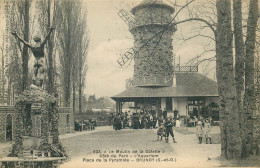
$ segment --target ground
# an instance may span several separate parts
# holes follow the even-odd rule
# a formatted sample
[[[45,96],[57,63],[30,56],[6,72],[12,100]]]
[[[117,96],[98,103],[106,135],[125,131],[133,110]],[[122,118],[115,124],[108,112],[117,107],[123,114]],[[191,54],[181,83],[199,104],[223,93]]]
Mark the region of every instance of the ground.
[[[102,129],[80,136],[63,139],[63,143],[66,147],[69,156],[71,156],[71,161],[61,166],[62,167],[72,167],[76,165],[79,167],[122,167],[122,165],[125,167],[156,167],[160,166],[167,167],[181,167],[185,166],[192,167],[205,167],[220,166],[219,162],[214,158],[220,155],[220,144],[198,144],[197,138],[194,132],[194,128],[188,128],[188,131],[184,128],[179,129],[175,127],[175,135],[177,143],[173,143],[172,139],[167,143],[164,141],[157,141],[156,129],[140,130],[132,130],[128,129],[117,131],[112,130],[111,127],[103,127]],[[94,150],[97,150],[104,154],[109,154],[111,157],[110,151],[122,150],[123,151],[131,151],[127,155],[131,162],[125,162],[113,163],[111,166],[111,161],[104,164],[103,159],[101,164],[95,161],[100,158],[98,154],[93,153]],[[144,153],[149,154],[158,155],[157,159],[160,158],[160,160],[167,159],[169,161],[161,161],[161,162],[149,160],[148,161],[140,159],[138,163],[135,161],[140,158],[135,156],[132,150],[141,150],[150,152],[155,151],[160,151],[160,153]],[[86,162],[87,159],[94,159],[95,163],[90,162]],[[218,133],[218,126],[213,131]],[[118,153],[116,158],[120,158]],[[79,142],[82,145],[78,145]],[[84,158],[85,162],[82,162]],[[131,160],[134,160],[132,163]]]
[[[167,143],[164,141],[157,141],[156,129],[138,130],[127,129],[123,130],[115,131],[110,127],[99,127],[92,131],[72,133],[60,136],[62,142],[66,149],[67,153],[71,158],[71,160],[61,165],[61,168],[71,168],[75,167],[79,168],[94,167],[211,167],[228,166],[230,167],[239,165],[242,166],[255,166],[260,165],[256,156],[252,156],[250,160],[232,162],[234,161],[227,161],[219,159],[220,153],[219,134],[219,127],[213,127],[212,134],[213,132],[213,144],[199,144],[195,132],[195,128],[174,128],[174,132],[177,143],[173,143],[172,139]],[[0,144],[0,157],[5,156],[12,145],[5,142],[5,144]],[[117,153],[116,149],[121,151],[121,153]],[[103,162],[105,158],[108,162]],[[130,159],[128,163],[126,159]],[[110,156],[115,154],[115,157]],[[140,152],[141,149],[143,153]]]

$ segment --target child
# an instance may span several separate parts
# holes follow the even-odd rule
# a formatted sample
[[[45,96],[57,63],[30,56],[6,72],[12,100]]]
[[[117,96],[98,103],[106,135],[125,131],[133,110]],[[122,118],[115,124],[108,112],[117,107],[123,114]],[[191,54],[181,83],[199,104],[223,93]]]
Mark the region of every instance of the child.
[[[158,141],[160,136],[161,137],[161,141],[164,135],[165,137],[165,128],[163,124],[164,123],[161,123],[157,131],[158,139],[157,139]]]
[[[166,138],[165,139],[168,144],[168,140],[169,134],[172,136],[174,144],[175,143],[177,143],[174,138],[173,129],[172,130],[173,124],[168,116],[166,119],[166,121],[164,125],[166,130]]]
[[[161,115],[158,120],[158,126],[160,126],[163,122],[163,117]]]
[[[203,131],[202,122],[200,121],[198,121],[196,129],[196,133],[198,138],[199,138],[199,142],[201,145],[202,141]]]
[[[204,126],[204,132],[206,140],[206,144],[208,144],[208,140],[209,138],[209,143],[212,144],[211,139],[211,132],[210,134],[211,130],[211,125],[208,118],[207,120],[206,118]]]
[[[180,122],[179,118],[177,118],[176,123],[176,128],[180,128]]]

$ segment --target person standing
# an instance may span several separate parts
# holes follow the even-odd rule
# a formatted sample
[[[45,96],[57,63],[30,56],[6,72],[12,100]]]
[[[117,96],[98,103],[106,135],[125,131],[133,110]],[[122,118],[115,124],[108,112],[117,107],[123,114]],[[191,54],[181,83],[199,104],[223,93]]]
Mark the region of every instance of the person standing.
[[[198,121],[196,129],[196,134],[199,140],[200,145],[202,142],[203,133],[203,129],[202,122],[200,121]]]
[[[158,119],[158,126],[162,125],[160,124],[163,123],[163,117],[161,115]]]
[[[158,112],[158,117],[161,117],[162,115],[162,109],[159,109]]]
[[[133,115],[133,129],[139,129],[140,126],[139,119],[138,115],[135,113]]]
[[[209,138],[209,143],[212,144],[211,137],[211,125],[208,118],[207,120],[206,118],[204,126],[204,131],[206,140],[206,144],[208,144],[208,140]]]
[[[177,120],[175,120],[176,124],[176,128],[180,128],[180,121],[177,117]]]
[[[154,116],[155,114],[155,108],[153,106],[151,110],[151,115]]]
[[[168,118],[167,117],[167,112],[166,108],[164,108],[163,115],[164,119]]]
[[[152,118],[153,118],[153,128],[156,128],[157,118],[155,113]]]
[[[178,114],[179,113],[177,109],[178,108],[175,108],[174,113],[174,119],[176,122]]]
[[[166,120],[165,124],[164,124],[166,132],[166,138],[165,139],[168,144],[168,140],[169,134],[171,135],[174,143],[177,143],[175,140],[172,127],[173,127],[173,123],[171,121],[169,117],[167,117]]]
[[[109,126],[113,125],[113,121],[114,117],[113,113],[110,113],[109,120]]]

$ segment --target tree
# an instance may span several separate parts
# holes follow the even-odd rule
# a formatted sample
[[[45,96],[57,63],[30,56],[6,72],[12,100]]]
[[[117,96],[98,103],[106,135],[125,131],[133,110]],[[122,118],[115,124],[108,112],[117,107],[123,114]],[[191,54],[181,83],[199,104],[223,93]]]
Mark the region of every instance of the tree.
[[[56,33],[57,31],[56,41],[58,44],[59,48],[58,48],[60,64],[61,73],[60,75],[61,79],[60,80],[62,84],[63,102],[62,100],[64,107],[69,107],[70,105],[71,93],[71,64],[73,56],[72,40],[73,38],[71,35],[74,25],[72,25],[72,14],[73,8],[75,1],[57,1],[57,4],[55,10],[55,15],[59,18],[56,18]]]
[[[85,83],[87,68],[86,60],[87,56],[89,43],[89,39],[87,31],[87,25],[86,18],[87,20],[87,15],[86,11],[82,11],[80,17],[79,16],[78,27],[77,25],[78,31],[75,33],[78,35],[76,55],[78,61],[74,61],[78,63],[74,65],[79,67],[77,68],[78,84],[78,95],[79,103],[78,105],[79,109],[79,113],[82,113],[82,102],[83,94]]]
[[[6,43],[5,52],[5,66],[4,68],[5,72],[5,76],[7,83],[7,90],[5,86],[4,88],[7,92],[7,104],[11,104],[14,100],[15,95],[19,94],[27,87],[30,82],[28,78],[28,60],[29,58],[28,49],[26,46],[22,46],[17,40],[12,37],[10,33],[14,31],[26,38],[28,41],[29,35],[29,13],[31,2],[27,0],[17,1],[11,0],[6,2],[6,6],[8,4],[11,8],[5,8],[6,24],[6,35],[5,39]]]
[[[90,110],[91,110],[96,107],[96,103],[97,99],[96,99],[95,95],[90,95],[88,98],[87,105],[87,109]]]
[[[22,11],[22,15],[24,23],[24,27],[23,34],[24,38],[23,39],[28,42],[29,40],[29,32],[30,34],[29,26],[30,12],[29,14],[31,4],[30,0],[24,0],[22,5],[24,11]],[[28,86],[28,61],[29,59],[28,48],[25,44],[23,47],[22,58],[22,67],[23,71],[22,76],[22,91],[24,91]]]
[[[240,134],[242,145],[242,157],[246,156],[247,154],[246,141],[245,135],[244,120],[245,120],[243,108],[243,103],[244,83],[244,77],[245,73],[244,69],[245,61],[245,47],[243,37],[242,16],[242,1],[240,0],[236,0],[234,1],[233,2],[233,18],[234,32],[235,52],[236,59],[235,60],[235,75],[236,83],[237,101],[239,118],[239,122]]]
[[[82,1],[58,1],[57,5],[55,10],[57,18],[56,20],[57,32],[56,40],[59,44],[58,48],[59,52],[59,56],[61,73],[61,82],[63,86],[63,100],[65,106],[69,106],[71,102],[71,93],[72,95],[72,104],[75,113],[77,107],[79,107],[78,111],[82,113],[82,95],[84,87],[85,77],[86,72],[87,68],[86,63],[86,59],[88,48],[89,39],[88,38],[86,16],[87,18],[87,14],[83,6]],[[78,104],[76,103],[78,99]]]
[[[253,140],[253,123],[252,119],[253,117],[253,113],[256,107],[255,87],[254,82],[255,79],[254,74],[255,74],[254,69],[255,50],[256,40],[256,31],[258,19],[259,17],[258,0],[250,0],[249,7],[249,12],[247,24],[247,32],[245,46],[246,44],[246,49],[245,70],[245,90],[244,105],[246,120],[246,137],[248,148],[247,150],[251,153],[252,153]]]
[[[1,75],[0,73],[1,77],[1,95],[0,93],[1,98],[0,103],[3,104],[5,103],[5,98],[4,100],[5,94],[4,95],[5,91],[5,81],[6,83],[5,78],[6,78],[5,75],[5,62],[4,47],[4,37],[3,40],[2,44],[0,48],[1,52]]]
[[[221,125],[221,147],[222,155],[226,158],[237,158],[241,156],[241,142],[239,128],[239,122],[238,113],[236,92],[234,75],[233,74],[233,60],[232,41],[233,37],[231,27],[231,0],[217,0],[216,5],[218,17],[217,31],[216,42],[216,66],[218,86],[220,102],[220,117],[222,122]]]

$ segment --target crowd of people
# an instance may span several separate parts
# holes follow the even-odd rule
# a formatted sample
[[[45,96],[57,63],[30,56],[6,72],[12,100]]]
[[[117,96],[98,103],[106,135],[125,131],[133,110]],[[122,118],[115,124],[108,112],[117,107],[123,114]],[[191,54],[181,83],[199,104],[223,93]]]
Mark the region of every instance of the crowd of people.
[[[124,128],[141,129],[148,129],[157,128],[160,123],[167,118],[167,111],[165,108],[164,111],[160,113],[161,112],[156,113],[154,109],[148,110],[147,110],[144,108],[140,110],[142,111],[132,113],[129,111],[122,112],[115,115],[112,112],[111,114],[109,123],[112,125],[115,130],[126,129]]]
[[[96,126],[96,120],[92,119],[88,119],[90,120],[84,120],[78,121],[77,119],[74,123],[75,127],[75,131],[81,131],[94,130]]]
[[[179,119],[178,121],[179,114],[177,109],[174,110],[174,117],[170,116],[169,118],[168,115],[166,108],[162,111],[160,111],[156,113],[154,109],[149,110],[149,111],[144,108],[139,112],[130,113],[130,111],[127,111],[123,113],[117,113],[115,116],[112,112],[111,114],[109,123],[112,125],[115,130],[119,130],[128,128],[129,129],[152,129],[159,128],[159,130],[162,126],[166,129],[164,129],[165,134],[163,136],[167,137],[165,138],[166,142],[168,142],[168,138],[170,134],[174,140],[172,141],[176,143],[173,132],[172,127],[181,124],[178,124]],[[159,132],[158,135],[159,137]]]
[[[174,143],[177,143],[174,137],[173,128],[174,127],[180,127],[179,113],[177,109],[174,110],[173,117],[168,115],[166,108],[162,111],[157,112],[157,113],[152,109],[149,111],[144,108],[140,110],[142,111],[132,113],[129,111],[122,112],[115,115],[111,113],[109,122],[113,127],[115,130],[128,129],[151,129],[158,128],[157,132],[158,140],[165,138],[165,140],[168,144],[169,140],[169,139],[170,134],[172,138]],[[194,126],[196,126],[196,134],[200,143],[202,143],[203,136],[205,139],[207,144],[208,143],[212,143],[211,136],[211,124],[212,120],[209,118],[204,119],[198,120],[195,116],[194,119]]]

